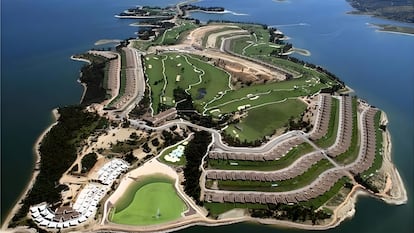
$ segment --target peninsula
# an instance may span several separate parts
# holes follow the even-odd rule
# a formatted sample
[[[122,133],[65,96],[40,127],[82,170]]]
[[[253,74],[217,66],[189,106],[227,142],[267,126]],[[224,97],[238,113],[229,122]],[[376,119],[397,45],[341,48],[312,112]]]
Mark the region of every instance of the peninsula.
[[[215,226],[247,221],[301,229],[322,230],[334,227],[353,215],[357,195],[367,195],[390,204],[399,205],[407,203],[407,193],[397,169],[392,163],[391,154],[392,145],[386,113],[353,95],[352,89],[332,73],[320,66],[290,56],[297,52],[310,56],[308,51],[294,47],[281,30],[261,24],[226,22],[210,22],[202,25],[199,20],[191,19],[182,11],[195,9],[222,12],[223,8],[199,8],[181,3],[172,8],[141,7],[126,10],[119,18],[150,17],[158,20],[152,26],[140,31],[138,39],[127,39],[111,50],[91,50],[71,58],[88,63],[81,69],[80,81],[85,88],[80,105],[60,107],[56,111],[56,122],[44,132],[35,145],[37,161],[32,181],[1,229],[22,232],[90,232],[120,231],[125,232],[157,232],[172,231],[195,225]]]
[[[414,23],[414,5],[413,1],[407,0],[396,0],[392,1],[384,0],[347,0],[351,6],[357,10],[350,13],[361,14],[366,14],[375,16],[399,21],[404,22]]]

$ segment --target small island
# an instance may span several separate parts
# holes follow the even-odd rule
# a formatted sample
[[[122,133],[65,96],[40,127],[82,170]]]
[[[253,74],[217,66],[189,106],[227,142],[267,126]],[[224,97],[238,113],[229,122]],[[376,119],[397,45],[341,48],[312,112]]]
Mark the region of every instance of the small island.
[[[362,99],[357,98],[351,89],[337,76],[321,66],[300,60],[291,54],[298,53],[309,55],[307,50],[294,47],[279,29],[262,24],[216,21],[204,23],[190,18],[184,11],[197,10],[221,12],[226,10],[218,7],[203,8],[181,3],[174,8],[141,7],[126,10],[120,18],[141,17],[159,18],[151,23],[157,26],[139,30],[137,38],[123,40],[112,50],[92,50],[72,56],[73,60],[87,62],[81,69],[79,81],[85,86],[80,105],[59,107],[54,111],[56,120],[40,137],[35,146],[37,161],[33,177],[25,193],[6,220],[2,230],[50,232],[98,231],[149,232],[172,231],[195,225],[215,226],[248,221],[300,229],[321,230],[335,227],[355,213],[355,205],[358,195],[367,195],[395,205],[406,204],[407,196],[403,182],[391,159],[392,141],[387,127],[388,121],[386,113]]]
[[[194,5],[188,4],[184,2],[176,6],[163,8],[159,7],[143,6],[129,9],[115,16],[119,18],[140,19],[172,19],[177,13],[180,17],[186,15],[190,12],[195,12],[197,11],[209,13],[224,13],[225,9],[222,7],[202,7]]]

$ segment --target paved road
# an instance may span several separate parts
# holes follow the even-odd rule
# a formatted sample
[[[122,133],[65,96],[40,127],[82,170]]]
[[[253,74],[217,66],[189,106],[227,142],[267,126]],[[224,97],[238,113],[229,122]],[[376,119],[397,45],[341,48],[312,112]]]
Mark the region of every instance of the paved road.
[[[362,152],[361,148],[358,157],[355,161],[350,164],[343,166],[337,163],[325,153],[323,149],[319,147],[309,140],[306,134],[300,131],[292,131],[273,139],[261,147],[255,148],[249,148],[231,147],[224,144],[219,131],[201,126],[196,125],[182,119],[171,121],[161,126],[153,127],[146,125],[145,122],[136,120],[130,120],[131,126],[148,130],[163,130],[175,125],[183,125],[210,132],[212,135],[214,146],[214,150],[232,152],[265,153],[281,142],[292,137],[301,137],[315,148],[315,150],[323,153],[324,157],[330,161],[335,167],[325,171],[316,179],[310,184],[298,189],[279,193],[284,194],[293,194],[307,191],[318,183],[328,178],[330,174],[335,171],[340,172],[349,177],[353,180],[353,176],[349,171],[350,168],[361,162],[362,158]],[[234,191],[216,190],[210,190],[205,187],[205,170],[202,165],[201,167],[203,174],[200,181],[202,186],[205,190],[203,191],[211,191],[221,193],[239,193]],[[361,120],[365,115],[368,109],[366,107],[358,119],[361,130],[363,134],[366,129],[361,122]],[[257,193],[261,194],[266,192],[247,191],[243,191],[243,193]],[[289,167],[290,168],[300,161],[295,161],[295,163]],[[361,147],[362,148],[364,142],[362,142]]]
[[[130,124],[135,127],[147,130],[164,130],[176,125],[183,125],[210,132],[214,135],[214,151],[232,152],[239,153],[243,152],[256,153],[264,153],[268,152],[274,148],[278,144],[288,139],[299,136],[303,136],[303,132],[299,131],[291,131],[282,135],[271,140],[265,144],[259,147],[234,147],[224,144],[221,136],[220,132],[214,129],[203,127],[181,119],[170,121],[165,124],[161,126],[155,127],[149,126],[143,121],[129,119]]]
[[[232,147],[223,143],[221,135],[219,131],[194,124],[185,120],[181,119],[170,121],[161,126],[155,127],[148,126],[142,121],[129,119],[131,126],[148,130],[163,130],[176,125],[183,125],[210,132],[213,138],[212,145],[214,151],[221,151],[239,153],[247,152],[250,153],[265,153],[269,151],[278,144],[285,140],[295,137],[301,137],[312,146],[315,150],[323,153],[324,157],[330,161],[335,167],[325,171],[316,179],[310,184],[304,187],[292,191],[282,192],[285,194],[290,194],[303,192],[314,186],[319,182],[323,181],[330,174],[335,171],[340,172],[353,179],[353,177],[348,170],[362,160],[361,155],[361,149],[357,159],[353,162],[345,166],[340,165],[326,154],[324,149],[320,148],[308,138],[308,134],[306,134],[301,131],[292,131],[275,138],[260,147],[251,148],[247,147]],[[247,59],[251,61],[267,67],[278,70],[280,72],[289,73],[279,67],[274,67],[264,63],[255,59],[247,58],[237,54],[236,56],[240,58]],[[140,84],[142,93],[145,89],[145,81],[143,76],[143,69],[140,61],[137,65],[137,71],[142,75],[137,80]],[[223,40],[220,50],[228,52],[229,38]],[[209,190],[205,188],[205,169],[201,166],[203,173],[203,175],[200,181],[202,189]],[[366,129],[362,127],[361,120],[365,114],[366,110],[365,109],[358,120],[361,130],[361,132]],[[210,191],[225,193],[231,191],[215,190]],[[142,95],[136,99],[136,104],[142,99]],[[183,48],[178,47],[170,48],[173,50],[179,50]],[[139,52],[135,50],[136,56],[137,57],[141,56]],[[123,116],[126,116],[126,113],[130,111],[130,109],[126,109]],[[244,191],[251,193],[264,193],[262,192]],[[194,51],[197,55],[197,53],[201,54],[201,51]],[[340,105],[343,105],[342,100],[340,97]],[[296,161],[290,168],[300,161]],[[131,109],[135,106],[130,104]],[[342,117],[342,114],[340,114],[340,121]],[[339,129],[337,133],[341,133]],[[233,55],[235,54],[231,53],[229,54]]]

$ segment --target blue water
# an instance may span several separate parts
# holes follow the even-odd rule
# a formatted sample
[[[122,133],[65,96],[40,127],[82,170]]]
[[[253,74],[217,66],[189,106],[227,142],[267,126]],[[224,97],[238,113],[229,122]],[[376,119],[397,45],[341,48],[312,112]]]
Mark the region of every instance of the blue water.
[[[1,90],[2,121],[1,130],[1,153],[2,157],[1,172],[2,179],[1,204],[2,219],[21,193],[29,179],[32,172],[34,159],[32,149],[36,139],[51,122],[50,111],[55,107],[78,103],[82,93],[82,88],[76,81],[79,75],[79,69],[84,64],[70,60],[71,55],[84,52],[91,48],[95,48],[94,43],[101,39],[122,39],[132,37],[138,28],[128,26],[133,20],[118,20],[114,15],[138,4],[148,5],[155,4],[151,1],[119,0],[44,0],[40,1],[22,0],[6,0],[1,2]],[[172,0],[168,4],[177,2]]]
[[[404,180],[409,196],[409,204],[401,206],[391,206],[370,198],[361,198],[358,202],[355,218],[328,232],[414,232],[413,219],[413,163],[414,70],[414,37],[410,36],[376,32],[366,23],[396,23],[391,21],[364,16],[348,15],[352,8],[343,0],[293,0],[279,3],[268,0],[245,1],[229,0],[225,1],[213,0],[206,0],[196,4],[207,6],[223,6],[232,12],[249,14],[245,16],[229,14],[216,15],[199,13],[192,14],[204,22],[210,19],[218,19],[264,23],[268,25],[274,25],[290,37],[294,46],[309,49],[313,56],[299,58],[321,65],[337,75],[356,91],[357,95],[387,112],[390,122],[389,126],[393,142],[393,158]],[[3,0],[1,10],[1,43],[1,85],[2,117],[1,134],[2,176],[1,209],[2,217],[10,208],[29,179],[33,165],[32,146],[39,134],[50,122],[50,110],[57,106],[78,103],[82,90],[76,81],[81,63],[69,60],[70,55],[82,52],[94,47],[93,43],[100,39],[121,39],[131,37],[137,28],[127,26],[134,21],[115,19],[113,15],[136,5],[163,5],[175,3],[177,1],[103,0],[44,0],[40,1],[22,0]],[[293,232],[289,230],[251,224],[238,224],[224,227],[191,227],[180,232]],[[397,23],[402,25],[414,25]]]

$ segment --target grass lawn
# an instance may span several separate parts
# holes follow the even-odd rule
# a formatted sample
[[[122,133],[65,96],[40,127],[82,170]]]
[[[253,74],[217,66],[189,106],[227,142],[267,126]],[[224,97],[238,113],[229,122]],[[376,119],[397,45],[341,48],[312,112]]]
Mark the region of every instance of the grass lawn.
[[[208,202],[204,202],[204,206],[209,212],[213,218],[223,213],[236,208],[247,209],[268,209],[268,206],[265,204],[244,203],[220,203]]]
[[[139,188],[133,187],[128,190],[125,195],[129,196],[120,201],[115,204],[115,210],[112,214],[111,219],[112,222],[120,224],[135,225],[153,225],[175,220],[181,217],[181,213],[186,210],[186,206],[176,193],[173,182],[166,178],[153,182],[139,182],[133,185]]]
[[[163,35],[159,36],[154,42],[155,44],[160,45],[172,45],[177,43],[180,39],[181,34],[192,29],[196,28],[198,26],[193,23],[188,22],[184,22],[184,23],[180,25],[170,29],[166,30]]]
[[[332,198],[343,188],[345,183],[349,181],[349,178],[347,177],[343,177],[337,181],[331,189],[324,193],[324,194],[312,199],[305,202],[300,202],[301,205],[308,206],[312,206],[316,208],[318,208],[324,204]]]
[[[266,43],[255,44],[251,46],[250,46],[243,51],[245,51],[244,55],[250,56],[259,55],[268,55],[278,48],[284,47],[282,45],[278,45],[268,42]]]
[[[238,38],[231,40],[230,49],[234,52],[238,54],[243,54],[243,49],[250,45],[252,44],[250,43],[256,43],[254,36],[250,36],[250,38],[246,37]]]
[[[336,83],[336,81],[334,81],[325,74],[317,71],[313,69],[304,67],[303,65],[284,59],[280,58],[278,58],[266,55],[256,55],[251,57],[267,62],[271,64],[274,64],[280,67],[288,70],[298,75],[302,74],[304,76],[313,77],[317,77],[321,79],[321,82],[326,83],[332,85]]]
[[[215,113],[226,113],[236,111],[239,106],[247,105],[256,106],[261,104],[285,100],[287,98],[291,98],[313,94],[317,92],[322,88],[327,87],[325,84],[320,83],[317,79],[311,78],[305,78],[304,77],[286,81],[267,83],[268,84],[253,85],[236,90],[229,91],[221,98],[210,103],[205,107],[209,110],[218,109],[221,111]],[[251,100],[250,95],[256,95],[260,97]]]
[[[229,85],[229,81],[230,75],[223,70],[216,67],[197,58],[198,57],[188,56],[189,62],[203,72],[202,78],[202,82],[200,84],[196,85],[191,88],[190,93],[192,96],[195,103],[199,105],[207,102],[211,100],[218,95],[218,93],[226,90],[230,88]],[[203,97],[199,96],[199,89],[204,89],[207,91]]]
[[[237,135],[241,142],[245,140],[249,142],[254,141],[258,139],[262,139],[263,137],[272,135],[276,129],[280,128],[287,124],[290,117],[298,117],[306,108],[306,104],[299,100],[295,99],[290,99],[286,101],[281,103],[271,104],[256,108],[248,110],[248,116],[242,120],[237,124],[242,130],[237,129],[234,124],[229,125],[229,127],[224,131],[228,134],[234,137]]]
[[[201,60],[197,57],[185,54],[173,53],[165,53],[161,55],[148,55],[145,59],[145,72],[148,78],[148,82],[151,88],[152,106],[155,114],[159,112],[158,106],[160,103],[172,106],[174,105],[173,98],[174,100],[173,91],[175,88],[180,87],[188,91],[192,97],[197,107],[201,110],[202,109],[201,105],[211,100],[218,95],[218,93],[229,89],[229,75],[224,71],[215,67],[212,65]],[[203,96],[200,94],[201,90],[204,90]]]
[[[165,59],[165,56],[160,56],[150,55],[145,57],[145,72],[147,76],[148,80],[146,81],[148,82],[151,89],[151,95],[152,107],[154,110],[154,114],[157,114],[158,112],[159,105],[161,100],[161,93],[163,89],[165,82],[163,74],[162,63],[162,59]]]
[[[180,88],[187,89],[191,85],[199,82],[199,73],[195,72],[194,68],[193,68],[192,64],[187,62],[188,58],[186,56],[175,53],[166,53],[167,59],[163,61],[165,68],[165,72],[167,80],[167,84],[164,92],[164,96],[172,99],[174,98],[173,94],[173,90],[177,87],[182,87]]]
[[[252,191],[275,192],[283,192],[297,189],[305,186],[309,184],[315,180],[322,172],[333,167],[330,161],[326,159],[323,159],[318,162],[312,166],[306,171],[302,174],[298,176],[288,180],[273,182],[250,181],[246,181],[218,180],[218,185],[219,189],[223,190],[238,191]],[[278,186],[272,187],[272,184],[278,184]]]
[[[315,144],[322,148],[327,148],[334,144],[336,139],[339,125],[339,111],[340,107],[339,104],[339,100],[331,97],[332,99],[332,104],[330,116],[328,129],[326,134],[321,138],[316,141]]]
[[[285,45],[281,45],[269,42],[270,35],[268,30],[259,25],[240,25],[240,27],[252,33],[250,37],[240,38],[235,39],[231,41],[231,45],[230,47],[233,52],[244,55],[251,57],[262,56],[268,56],[277,48],[281,48]]]
[[[268,161],[260,162],[262,161],[252,161],[230,160],[217,160],[209,159],[208,164],[210,169],[236,170],[246,170],[269,171],[273,171],[281,169],[286,167],[292,164],[296,160],[302,156],[313,151],[313,147],[307,143],[302,143],[296,147],[292,148],[287,154],[278,160]],[[237,167],[229,163],[238,163]]]
[[[270,37],[268,30],[260,25],[250,24],[241,24],[240,26],[241,28],[249,31],[250,32],[254,33],[255,37],[254,35],[255,40],[257,37],[257,42],[268,42]]]
[[[213,34],[222,32],[227,31],[242,30],[239,28],[227,26],[224,27],[219,29],[213,30],[207,32],[202,39],[202,46],[205,47],[208,40],[208,37]]]

